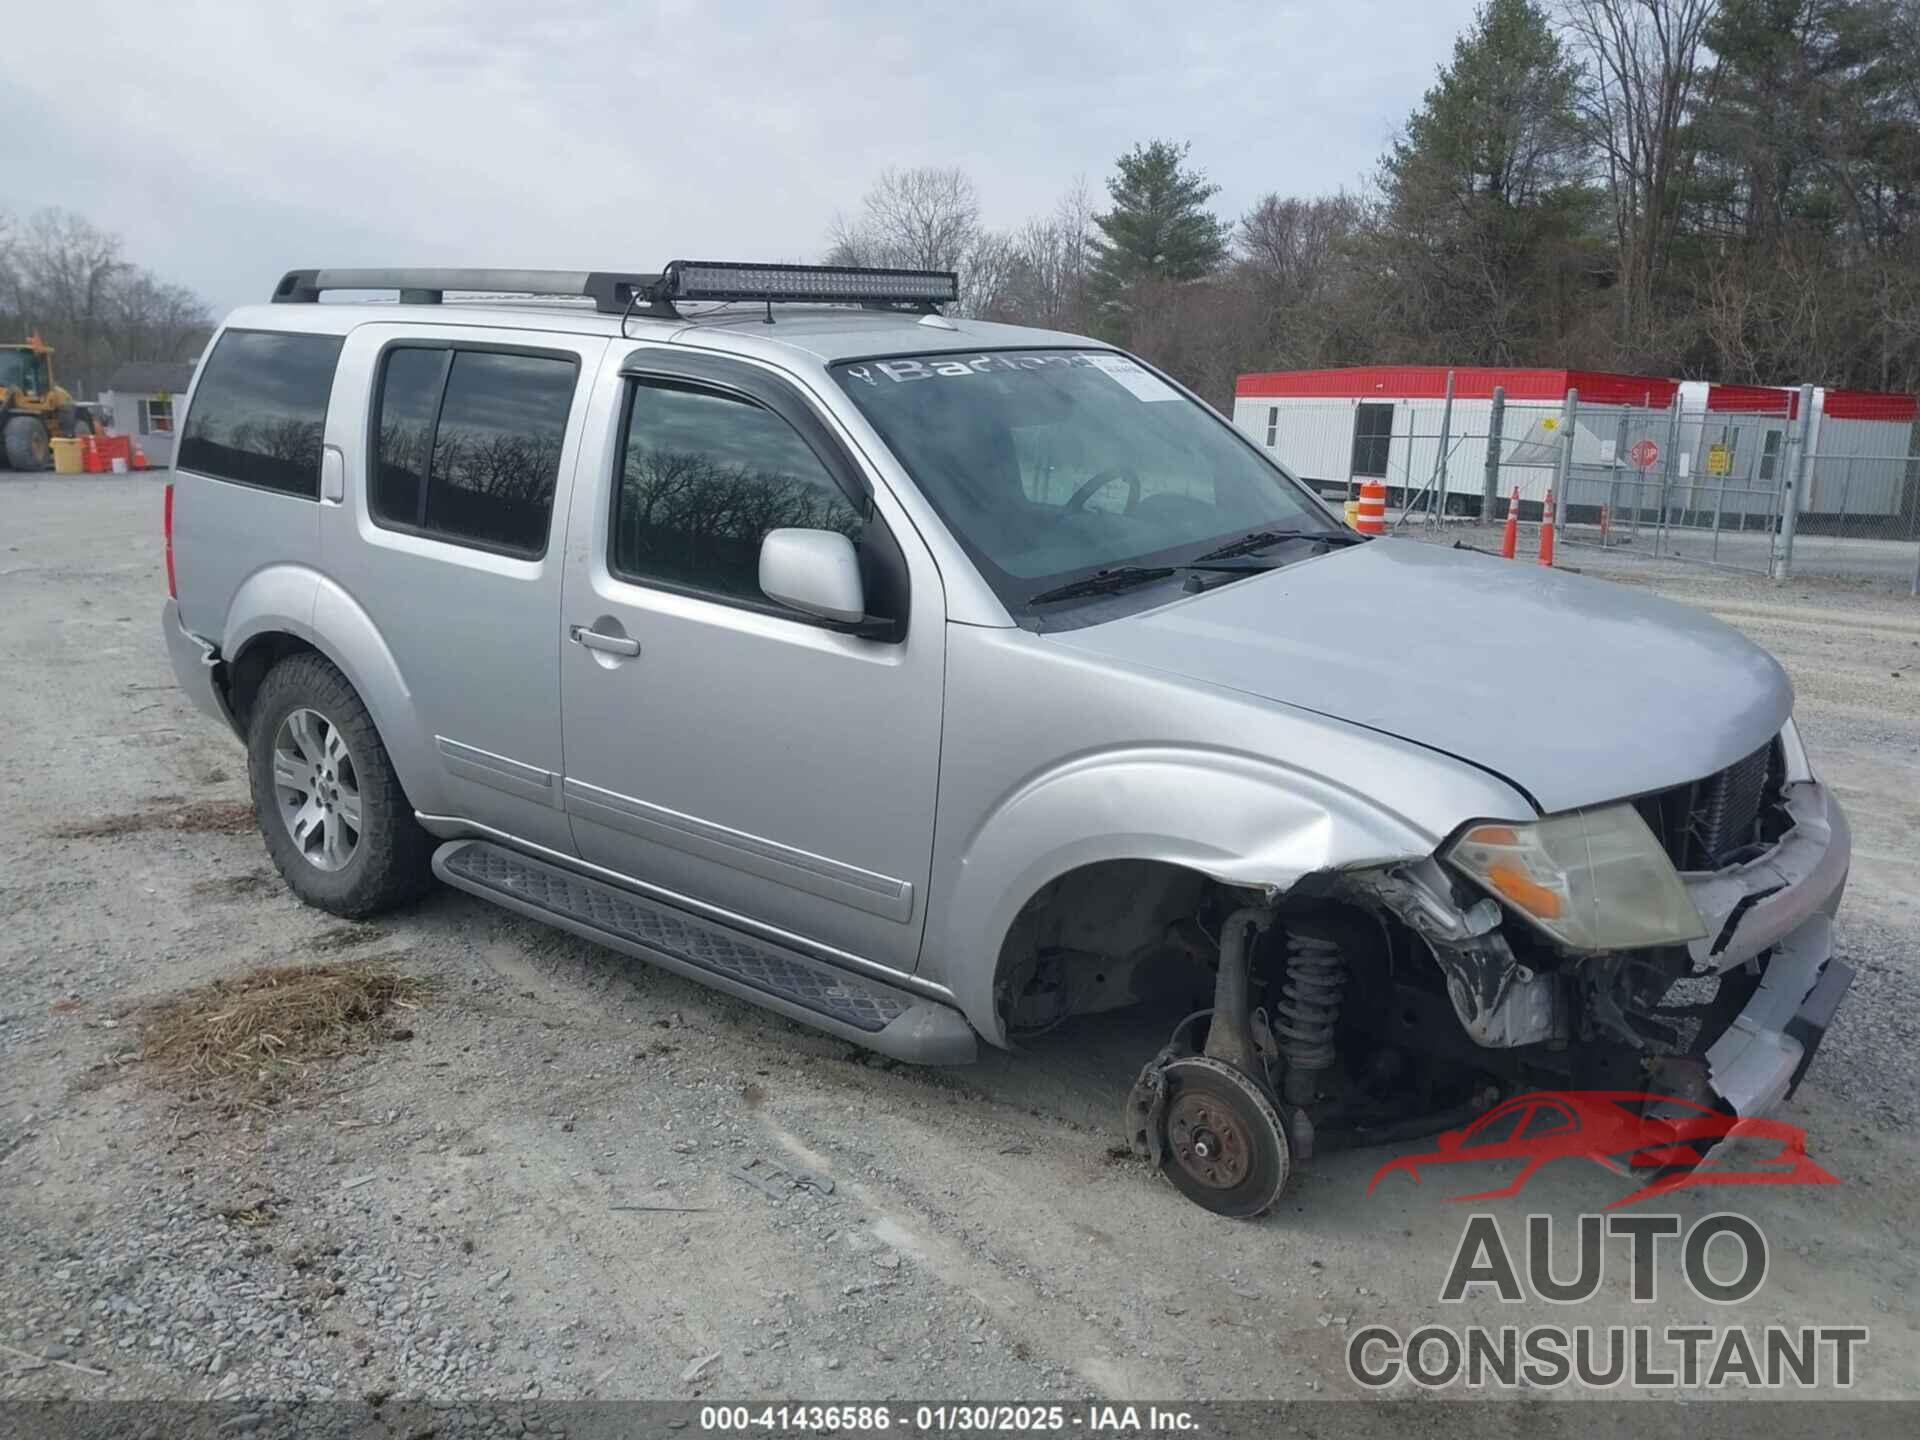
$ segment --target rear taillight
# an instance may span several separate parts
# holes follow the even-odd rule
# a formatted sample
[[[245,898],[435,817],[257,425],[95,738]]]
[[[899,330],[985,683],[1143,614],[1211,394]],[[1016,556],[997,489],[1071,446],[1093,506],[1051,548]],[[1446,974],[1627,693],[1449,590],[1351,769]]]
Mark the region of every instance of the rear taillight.
[[[163,505],[163,526],[166,573],[169,597],[177,600],[177,589],[174,558],[173,535],[174,484],[170,481],[165,485]]]

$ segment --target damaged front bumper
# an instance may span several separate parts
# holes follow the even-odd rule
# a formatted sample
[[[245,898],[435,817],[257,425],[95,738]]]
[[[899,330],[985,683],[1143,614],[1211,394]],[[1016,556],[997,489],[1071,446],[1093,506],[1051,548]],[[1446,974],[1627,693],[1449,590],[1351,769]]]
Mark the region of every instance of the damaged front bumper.
[[[1718,974],[1755,960],[1763,966],[1759,987],[1727,1030],[1706,1051],[1709,1085],[1740,1116],[1761,1114],[1787,1100],[1800,1083],[1854,976],[1853,968],[1832,956],[1832,921],[1844,892],[1851,861],[1851,836],[1844,814],[1828,788],[1809,778],[1787,787],[1786,807],[1794,826],[1768,853],[1746,864],[1709,875],[1683,877],[1708,934],[1688,947],[1695,974]]]
[[[1716,976],[1751,964],[1759,969],[1758,987],[1725,1030],[1699,1051],[1708,1087],[1738,1115],[1759,1115],[1785,1101],[1799,1084],[1853,978],[1853,968],[1832,956],[1832,921],[1846,887],[1852,844],[1844,815],[1830,791],[1805,772],[1803,755],[1793,754],[1799,773],[1790,779],[1782,797],[1792,826],[1764,855],[1724,871],[1681,876],[1707,933],[1686,950],[1695,977]],[[1499,906],[1487,898],[1463,909],[1439,862],[1432,860],[1351,876],[1361,890],[1393,911],[1425,940],[1445,979],[1448,996],[1466,1037],[1486,1051],[1565,1045],[1575,1030],[1572,970],[1536,969],[1519,961],[1505,939]],[[1606,1029],[1631,1044],[1631,1030],[1617,1013]]]

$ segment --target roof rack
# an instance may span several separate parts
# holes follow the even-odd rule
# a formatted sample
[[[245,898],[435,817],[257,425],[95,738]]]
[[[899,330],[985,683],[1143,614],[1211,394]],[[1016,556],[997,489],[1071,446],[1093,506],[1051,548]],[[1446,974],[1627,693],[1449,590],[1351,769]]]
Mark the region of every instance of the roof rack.
[[[678,318],[673,301],[724,301],[846,303],[885,307],[902,305],[937,313],[937,305],[958,300],[958,278],[955,272],[866,267],[675,260],[660,273],[586,272],[546,270],[389,268],[293,270],[281,279],[272,298],[275,303],[317,303],[325,291],[394,289],[407,304],[439,304],[447,291],[591,298],[600,312]]]
[[[593,299],[599,311],[623,314],[639,300],[649,297],[662,278],[659,274],[463,268],[336,268],[288,271],[276,287],[272,298],[275,303],[318,303],[323,292],[346,290],[397,290],[403,304],[441,304],[447,291],[478,293],[576,297]]]

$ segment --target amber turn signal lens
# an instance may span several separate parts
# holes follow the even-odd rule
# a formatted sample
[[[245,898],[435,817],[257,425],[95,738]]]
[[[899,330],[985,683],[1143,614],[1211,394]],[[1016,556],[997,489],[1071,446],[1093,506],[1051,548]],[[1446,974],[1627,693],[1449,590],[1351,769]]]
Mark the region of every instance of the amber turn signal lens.
[[[1486,875],[1488,883],[1510,902],[1540,919],[1556,920],[1564,913],[1561,895],[1535,881],[1517,864],[1502,859],[1490,866]]]

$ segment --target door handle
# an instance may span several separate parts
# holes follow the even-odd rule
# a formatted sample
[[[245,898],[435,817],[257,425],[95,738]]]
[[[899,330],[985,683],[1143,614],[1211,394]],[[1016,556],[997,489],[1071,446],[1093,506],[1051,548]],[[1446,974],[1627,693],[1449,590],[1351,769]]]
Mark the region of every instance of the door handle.
[[[569,627],[569,639],[589,649],[626,657],[638,656],[642,652],[639,640],[623,635],[611,635],[578,625],[573,625]]]

